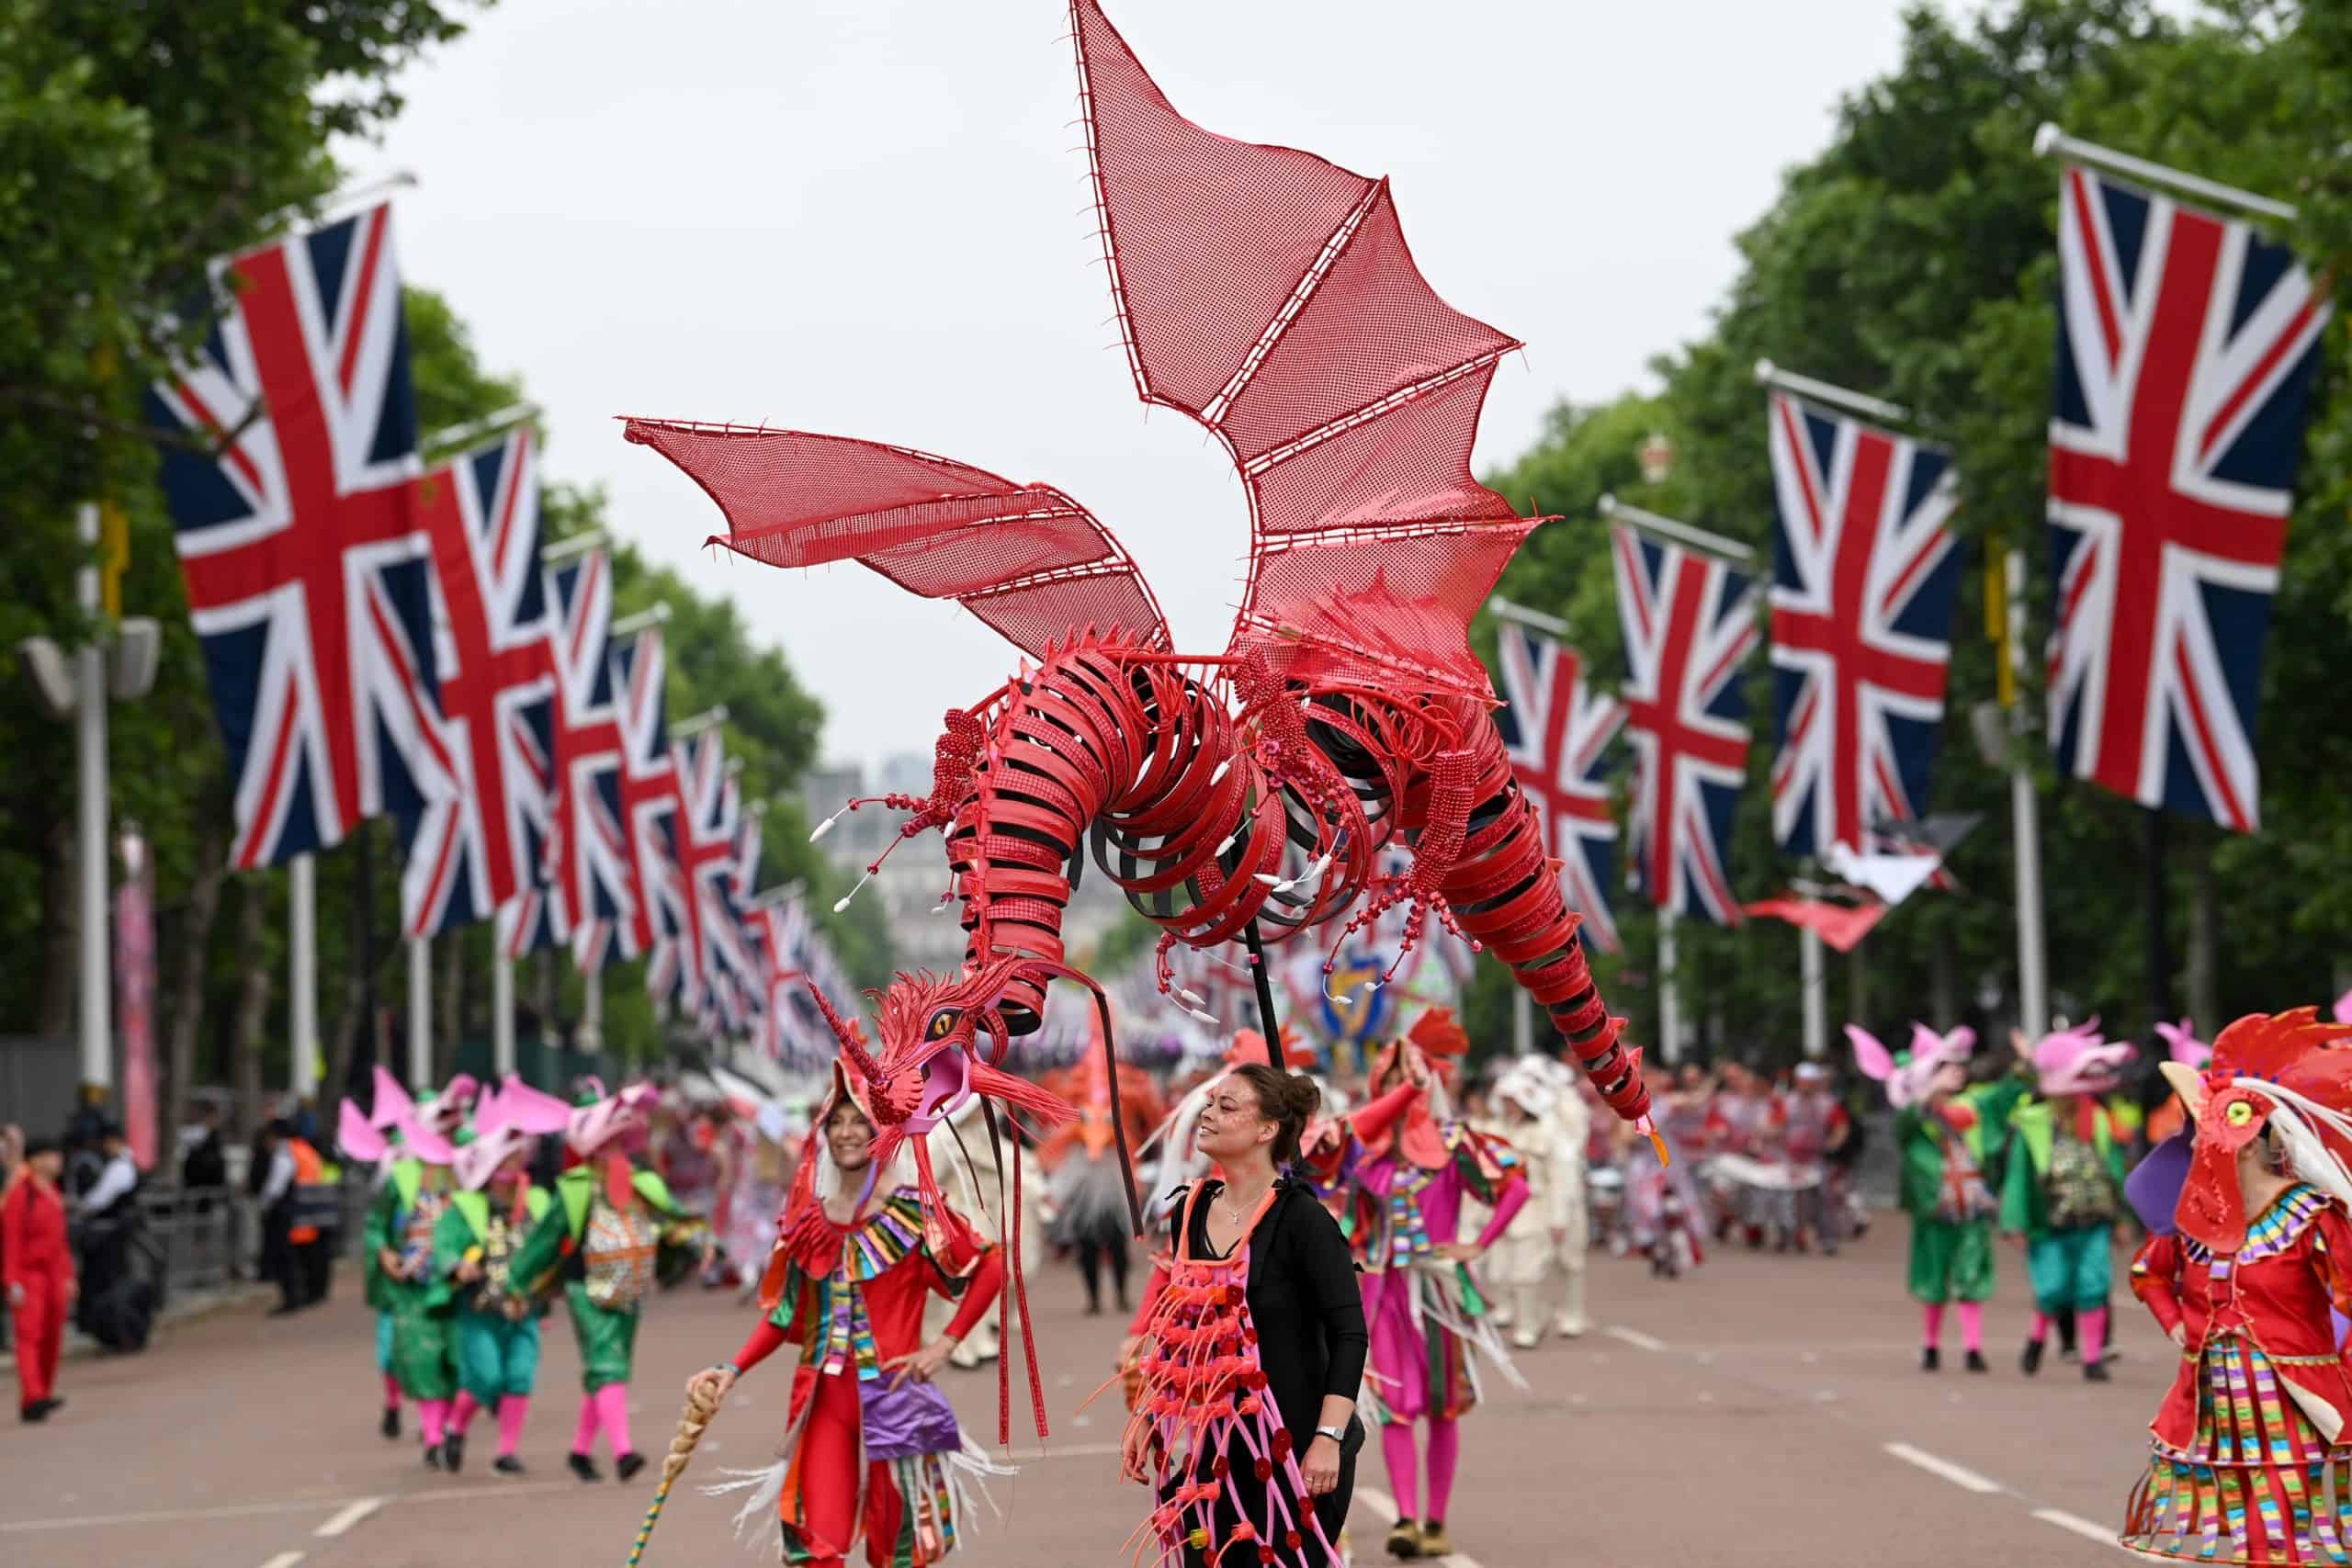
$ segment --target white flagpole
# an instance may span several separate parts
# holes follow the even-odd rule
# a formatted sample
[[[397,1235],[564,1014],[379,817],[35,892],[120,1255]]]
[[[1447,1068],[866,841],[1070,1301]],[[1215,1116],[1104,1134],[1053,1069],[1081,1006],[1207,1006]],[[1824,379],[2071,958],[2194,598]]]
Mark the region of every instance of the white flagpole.
[[[1826,1003],[1824,942],[1819,933],[1810,926],[1800,926],[1804,1053],[1808,1060],[1823,1060],[1827,1055]]]
[[[1499,619],[1515,622],[1557,637],[1566,637],[1571,629],[1565,620],[1495,597],[1490,597],[1486,604],[1486,609]]]
[[[1661,1054],[1668,1066],[1679,1062],[1682,1054],[1680,1007],[1676,985],[1677,955],[1675,910],[1669,906],[1658,909],[1658,986]]]
[[[313,1098],[317,1088],[316,908],[315,856],[305,852],[289,862],[289,983],[290,1089],[299,1101]]]
[[[74,720],[77,766],[76,842],[78,919],[77,1023],[82,1082],[106,1089],[114,1086],[108,918],[109,851],[107,842],[108,778],[106,654],[102,641],[94,634],[74,654]],[[77,533],[93,554],[76,574],[77,600],[95,626],[103,619],[102,590],[96,553],[101,534],[101,512],[96,502],[85,502],[77,510]]]
[[[431,964],[429,941],[413,937],[407,942],[408,1082],[414,1092],[424,1093],[432,1085],[434,1077],[431,1020]]]
[[[2025,709],[2021,701],[2012,705],[2010,775],[2017,897],[2020,1016],[2019,1026],[2030,1039],[2039,1039],[2049,1028],[2049,1014],[2037,792],[2025,755]],[[2025,615],[2024,596],[2026,564],[2023,550],[2012,548],[2006,560],[2008,657],[2022,680]]]
[[[514,960],[493,942],[492,959],[493,1073],[501,1081],[516,1070],[517,1053],[514,1015]]]
[[[1754,561],[1754,552],[1748,546],[1690,524],[1622,502],[1612,494],[1603,494],[1596,508],[1602,518],[1614,523],[1623,523],[1638,530],[1655,533],[1687,547],[1745,566]]]
[[[1825,381],[1781,369],[1769,359],[1759,359],[1755,368],[1758,380],[1764,385],[1894,423],[1907,424],[1913,422],[1912,412],[1903,406]]]
[[[2299,214],[2295,206],[2066,135],[2054,122],[2044,122],[2039,129],[2033,144],[2036,156],[2048,157],[2054,153],[2076,162],[2169,186],[2177,190],[2254,213],[2292,222]]]
[[[604,973],[601,965],[582,976],[583,995],[582,1010],[575,1038],[576,1046],[582,1054],[594,1055],[602,1049],[601,1025],[603,1008]]]
[[[1514,1053],[1521,1057],[1530,1054],[1534,1050],[1532,998],[1523,987],[1513,985],[1511,991],[1513,1004],[1512,1016]]]

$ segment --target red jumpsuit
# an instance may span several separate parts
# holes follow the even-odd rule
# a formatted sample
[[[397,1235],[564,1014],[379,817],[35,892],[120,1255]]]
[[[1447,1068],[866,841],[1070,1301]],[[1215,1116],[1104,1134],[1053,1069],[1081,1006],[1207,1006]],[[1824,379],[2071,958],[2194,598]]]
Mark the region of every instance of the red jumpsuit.
[[[945,1402],[930,1397],[930,1409],[907,1412],[921,1392],[893,1391],[888,1362],[921,1348],[924,1303],[933,1291],[961,1303],[946,1332],[959,1339],[978,1325],[1004,1282],[1001,1253],[986,1246],[952,1213],[926,1225],[917,1190],[908,1185],[853,1226],[837,1225],[812,1201],[788,1222],[763,1281],[763,1301],[772,1305],[733,1361],[743,1374],[786,1342],[802,1345],[791,1397],[779,1506],[787,1562],[811,1568],[840,1568],[863,1528],[866,1561],[876,1568],[918,1568],[937,1561],[955,1545],[956,1520],[945,1493],[942,1455],[957,1450],[936,1423]],[[869,1454],[869,1444],[888,1446],[887,1454]]]
[[[59,1190],[28,1172],[11,1184],[0,1206],[0,1290],[12,1301],[22,1407],[28,1407],[51,1397],[72,1294],[74,1270],[68,1247],[64,1208]]]

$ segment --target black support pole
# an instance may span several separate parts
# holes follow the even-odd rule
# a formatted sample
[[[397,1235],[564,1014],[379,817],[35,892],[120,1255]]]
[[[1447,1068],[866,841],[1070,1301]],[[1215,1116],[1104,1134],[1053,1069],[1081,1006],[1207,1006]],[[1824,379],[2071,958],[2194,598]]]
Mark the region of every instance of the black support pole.
[[[1245,942],[1251,960],[1251,972],[1256,993],[1261,1032],[1265,1038],[1270,1064],[1278,1069],[1288,1071],[1274,1011],[1270,973],[1257,921],[1253,919],[1245,929]]]

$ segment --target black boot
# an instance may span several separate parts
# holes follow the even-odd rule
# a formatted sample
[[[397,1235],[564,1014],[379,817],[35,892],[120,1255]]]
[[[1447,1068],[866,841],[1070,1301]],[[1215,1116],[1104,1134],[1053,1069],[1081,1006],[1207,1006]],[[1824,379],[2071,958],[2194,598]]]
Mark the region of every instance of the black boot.
[[[1969,1349],[1965,1355],[1965,1367],[1968,1371],[1973,1373],[1984,1373],[1989,1371],[1988,1364],[1980,1350]]]
[[[423,1450],[424,1464],[429,1470],[438,1471],[444,1468],[443,1451],[439,1445],[425,1445]]]
[[[526,1473],[525,1465],[516,1455],[502,1454],[494,1460],[492,1467],[495,1472],[509,1475],[521,1475]]]
[[[442,1446],[444,1465],[450,1473],[458,1473],[462,1468],[465,1442],[463,1435],[452,1430],[446,1437]]]
[[[2111,1376],[2104,1360],[2086,1362],[2082,1369],[2086,1381],[2098,1382],[2107,1382],[2111,1381]]]
[[[599,1482],[604,1478],[589,1455],[573,1451],[567,1458],[567,1468],[582,1482]]]
[[[625,1483],[629,1481],[644,1469],[647,1462],[643,1457],[634,1452],[618,1455],[616,1461],[616,1469],[617,1479]]]
[[[390,1405],[384,1410],[379,1427],[381,1436],[387,1439],[397,1439],[401,1434],[401,1413],[399,1405]]]
[[[1921,1355],[1920,1367],[1923,1371],[1931,1372],[1939,1371],[1940,1368],[1939,1348],[1929,1346],[1923,1348]]]
[[[2030,1377],[2037,1374],[2043,1357],[2045,1346],[2043,1339],[2028,1339],[2024,1346],[2019,1361],[2021,1372]]]

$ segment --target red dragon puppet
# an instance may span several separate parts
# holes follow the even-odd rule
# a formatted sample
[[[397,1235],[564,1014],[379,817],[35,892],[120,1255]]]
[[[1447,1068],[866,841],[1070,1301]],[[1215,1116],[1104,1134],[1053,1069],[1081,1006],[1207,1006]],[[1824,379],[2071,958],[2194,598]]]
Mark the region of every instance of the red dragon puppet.
[[[1402,904],[1510,965],[1618,1115],[1645,1121],[1649,1106],[1638,1059],[1594,988],[1534,806],[1516,784],[1492,713],[1498,698],[1468,640],[1469,624],[1522,538],[1536,525],[1472,477],[1471,450],[1488,379],[1516,340],[1447,306],[1423,278],[1406,244],[1388,186],[1302,151],[1220,138],[1178,115],[1092,0],[1072,0],[1071,28],[1102,248],[1135,387],[1144,401],[1180,409],[1215,434],[1235,461],[1249,499],[1253,538],[1247,586],[1227,649],[1215,655],[1180,655],[1151,591],[1113,535],[1066,492],[900,446],[787,430],[632,417],[625,432],[692,476],[726,516],[718,545],[780,568],[855,560],[922,597],[955,599],[1026,654],[1012,678],[945,719],[930,794],[856,803],[908,811],[900,840],[941,829],[967,947],[960,975],[899,980],[882,999],[873,1083],[877,1116],[910,1127],[1005,1085],[975,1073],[1001,1066],[1008,1039],[1037,1029],[1049,980],[1069,977],[1060,927],[1083,852],[1162,931],[1158,977],[1171,989],[1175,949],[1251,948],[1342,920],[1339,940]],[[1381,851],[1408,845],[1410,871],[1381,875]]]

